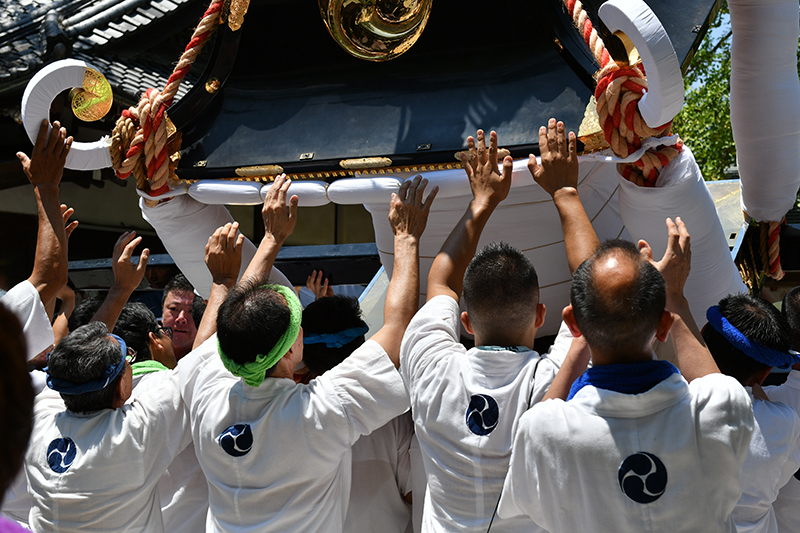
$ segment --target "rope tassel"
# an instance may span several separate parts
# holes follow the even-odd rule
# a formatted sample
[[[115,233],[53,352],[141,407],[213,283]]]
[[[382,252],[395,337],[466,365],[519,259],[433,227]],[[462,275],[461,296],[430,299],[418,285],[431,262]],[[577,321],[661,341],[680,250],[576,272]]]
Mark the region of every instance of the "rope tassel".
[[[651,137],[662,137],[671,133],[671,121],[657,128],[650,128],[642,117],[637,104],[647,90],[647,82],[643,66],[637,65],[618,64],[611,57],[602,39],[598,34],[580,0],[564,0],[564,4],[576,28],[582,36],[601,69],[597,75],[598,81],[595,92],[599,122],[609,146],[617,156],[623,158],[639,149],[644,138]],[[656,150],[648,150],[641,159],[633,163],[618,164],[618,170],[624,178],[640,186],[654,188],[661,169],[670,163],[682,150],[682,145],[679,141],[676,145],[660,147]]]
[[[179,150],[179,145],[171,142],[166,111],[172,104],[182,81],[205,44],[218,26],[223,0],[214,0],[207,9],[162,91],[148,89],[142,97],[137,107],[132,107],[122,112],[112,132],[110,152],[113,166],[118,177],[124,180],[132,174],[136,177],[137,187],[155,196],[167,192],[169,188],[168,180],[174,174],[174,169],[170,169],[170,155]]]

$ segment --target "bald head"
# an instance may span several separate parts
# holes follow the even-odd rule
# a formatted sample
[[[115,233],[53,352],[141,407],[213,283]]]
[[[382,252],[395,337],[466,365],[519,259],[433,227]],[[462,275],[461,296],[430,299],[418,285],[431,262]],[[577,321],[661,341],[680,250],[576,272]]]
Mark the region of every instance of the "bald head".
[[[653,339],[665,308],[666,300],[665,284],[661,275],[652,265],[641,258],[635,246],[628,241],[616,240],[604,243],[593,256],[579,266],[574,273],[571,294],[571,302],[576,323],[592,349],[609,353],[643,349]]]

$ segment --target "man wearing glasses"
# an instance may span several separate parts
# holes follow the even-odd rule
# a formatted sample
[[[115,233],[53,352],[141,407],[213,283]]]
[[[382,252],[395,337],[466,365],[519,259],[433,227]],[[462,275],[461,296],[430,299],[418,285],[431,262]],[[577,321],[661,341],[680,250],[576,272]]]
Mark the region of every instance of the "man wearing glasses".
[[[26,472],[33,500],[29,524],[34,531],[143,531],[160,533],[164,531],[159,498],[156,485],[165,469],[191,440],[186,410],[180,398],[177,372],[162,371],[162,386],[150,388],[127,404],[132,388],[132,363],[137,355],[121,337],[108,333],[105,323],[92,322],[75,330],[61,341],[48,359],[47,378],[49,388],[38,397],[34,409],[34,427],[26,457]]]

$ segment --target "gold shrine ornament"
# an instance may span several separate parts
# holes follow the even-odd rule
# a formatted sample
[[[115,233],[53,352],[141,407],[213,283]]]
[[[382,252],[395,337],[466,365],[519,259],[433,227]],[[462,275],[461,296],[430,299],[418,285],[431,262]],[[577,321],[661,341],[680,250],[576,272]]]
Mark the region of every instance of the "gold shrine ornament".
[[[105,77],[98,71],[86,66],[82,87],[73,88],[69,94],[69,99],[71,108],[75,116],[81,120],[87,122],[97,121],[105,116],[109,111],[113,102],[113,96],[111,86]]]
[[[394,59],[412,47],[422,33],[429,17],[432,0],[318,0],[322,17],[332,37],[347,52],[357,58],[377,62]]]

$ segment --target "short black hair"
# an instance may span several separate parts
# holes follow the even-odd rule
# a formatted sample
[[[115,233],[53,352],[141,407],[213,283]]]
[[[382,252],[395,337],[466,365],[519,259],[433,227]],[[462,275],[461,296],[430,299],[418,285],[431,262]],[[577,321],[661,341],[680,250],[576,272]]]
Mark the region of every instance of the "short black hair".
[[[483,337],[490,338],[496,335],[506,335],[507,330],[525,328],[535,319],[539,300],[538,276],[532,263],[521,251],[506,243],[490,243],[477,253],[466,269],[463,282],[463,299],[473,328],[481,333]]]
[[[182,273],[176,274],[165,284],[162,295],[162,308],[169,293],[173,291],[194,293],[194,287]]]
[[[336,333],[364,325],[358,302],[355,298],[343,296],[321,297],[307,306],[303,312],[302,324],[304,337],[315,334],[325,334]],[[361,335],[345,345],[338,348],[329,348],[324,343],[314,344],[304,344],[303,353],[303,361],[313,374],[320,375],[334,367],[343,361],[357,348],[365,342],[365,336]]]
[[[202,297],[195,295],[192,305],[191,312],[194,323],[198,328],[202,320],[207,304],[205,300]]]
[[[87,383],[103,376],[108,367],[119,363],[121,356],[121,348],[113,338],[109,337],[106,325],[101,322],[91,322],[78,328],[62,339],[50,355],[48,363],[48,372],[51,376],[77,384]],[[121,371],[116,379],[101,390],[74,395],[60,394],[68,410],[77,413],[88,413],[112,407],[116,386],[123,375]]]
[[[589,346],[603,352],[609,352],[624,346],[640,347],[645,345],[656,332],[666,305],[666,289],[664,279],[655,267],[642,259],[635,245],[627,240],[611,240],[603,243],[590,258],[583,262],[574,272],[571,290],[571,303],[576,323]],[[603,293],[594,276],[594,265],[614,253],[630,261],[635,265],[634,279],[628,286],[621,289],[611,298]]]
[[[68,327],[69,331],[73,331],[79,327],[88,324],[102,304],[105,299],[95,296],[83,300],[80,304],[76,306],[68,320]]]
[[[219,345],[227,357],[239,364],[254,362],[258,354],[267,354],[277,343],[290,325],[291,313],[284,296],[272,288],[267,277],[260,280],[249,280],[241,283],[231,291],[219,309],[217,317],[217,332]],[[266,376],[270,376],[274,370],[274,366],[266,371]]]
[[[33,423],[33,415],[34,393],[26,362],[26,346],[21,325],[13,313],[0,303],[0,368],[0,426],[0,455],[3,459],[0,463],[0,504],[7,489],[14,480],[22,465]]]
[[[792,342],[794,350],[800,349],[800,286],[791,289],[784,297],[782,303],[782,314],[787,320],[791,330],[793,342]]]
[[[145,305],[139,302],[127,302],[123,308],[116,322],[113,332],[124,340],[128,347],[133,348],[136,352],[136,361],[139,362],[153,359],[149,347],[149,332],[157,335],[159,330],[156,318],[152,311]]]
[[[761,298],[745,294],[735,294],[724,297],[719,303],[720,313],[749,340],[770,348],[785,352],[791,348],[791,336],[788,322],[774,306]],[[757,361],[729,343],[722,334],[717,331],[708,323],[702,330],[703,339],[722,373],[733,377],[743,383],[760,371],[770,367],[766,364]]]

